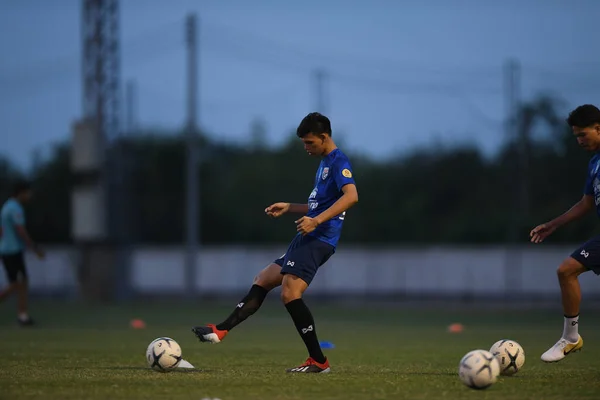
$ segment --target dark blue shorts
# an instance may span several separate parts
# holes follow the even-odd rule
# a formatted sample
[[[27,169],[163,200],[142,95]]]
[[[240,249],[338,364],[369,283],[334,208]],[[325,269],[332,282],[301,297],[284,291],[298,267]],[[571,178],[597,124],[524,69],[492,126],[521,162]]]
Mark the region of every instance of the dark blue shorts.
[[[25,282],[28,280],[27,271],[25,264],[23,251],[18,253],[2,255],[1,259],[4,266],[7,278],[9,283],[21,282]]]
[[[592,270],[596,275],[600,275],[600,236],[596,236],[589,240],[572,253],[571,257],[581,263],[585,267],[589,270]]]
[[[323,265],[335,252],[335,247],[311,236],[298,234],[294,238],[291,242],[285,254],[273,262],[282,267],[281,274],[291,274],[297,276],[303,280],[309,285],[316,274],[319,267]]]

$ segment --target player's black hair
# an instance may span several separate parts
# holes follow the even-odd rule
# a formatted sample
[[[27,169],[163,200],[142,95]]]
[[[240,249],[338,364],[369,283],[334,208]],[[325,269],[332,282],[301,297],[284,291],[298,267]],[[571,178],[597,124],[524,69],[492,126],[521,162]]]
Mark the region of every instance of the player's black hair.
[[[17,196],[31,189],[31,186],[30,182],[24,180],[20,180],[20,181],[15,182],[13,186],[13,196]]]
[[[583,128],[590,127],[596,124],[600,124],[600,109],[593,105],[589,104],[585,104],[578,107],[570,113],[566,121],[570,127],[576,127]]]
[[[326,134],[330,136],[332,135],[331,124],[329,119],[325,116],[317,112],[312,112],[303,118],[297,129],[297,135],[300,139],[311,133],[317,135]]]

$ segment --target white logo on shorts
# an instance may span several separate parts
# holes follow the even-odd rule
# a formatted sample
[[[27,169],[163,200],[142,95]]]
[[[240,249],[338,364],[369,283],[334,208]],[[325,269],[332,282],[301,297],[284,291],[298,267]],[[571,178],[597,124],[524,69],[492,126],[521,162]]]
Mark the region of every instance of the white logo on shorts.
[[[580,254],[584,256],[584,258],[588,258],[589,254],[589,252],[586,252],[585,249],[583,249]]]
[[[288,265],[292,267],[294,266],[295,262],[293,261],[288,261],[286,265]]]

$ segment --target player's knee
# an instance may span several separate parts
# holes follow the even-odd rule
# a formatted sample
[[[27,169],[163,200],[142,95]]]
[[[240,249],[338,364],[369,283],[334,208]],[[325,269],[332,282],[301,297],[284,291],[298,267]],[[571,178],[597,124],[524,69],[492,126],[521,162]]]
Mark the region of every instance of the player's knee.
[[[260,286],[266,289],[267,290],[271,290],[277,286],[273,284],[272,279],[267,279],[259,274],[254,279],[253,284]]]
[[[266,289],[267,290],[271,290],[281,285],[282,280],[282,276],[280,273],[280,266],[278,271],[270,266],[261,271],[254,279],[253,283]]]
[[[286,304],[294,300],[298,299],[302,297],[302,292],[299,290],[295,290],[291,288],[289,288],[283,287],[281,293],[281,299],[284,304]]]
[[[563,281],[575,278],[583,272],[585,271],[585,267],[583,267],[581,263],[572,258],[566,258],[560,265],[557,270],[558,279]]]
[[[294,300],[301,298],[304,292],[308,288],[308,284],[303,279],[298,276],[291,274],[286,274],[284,279],[282,283],[281,298],[284,304],[286,304]]]

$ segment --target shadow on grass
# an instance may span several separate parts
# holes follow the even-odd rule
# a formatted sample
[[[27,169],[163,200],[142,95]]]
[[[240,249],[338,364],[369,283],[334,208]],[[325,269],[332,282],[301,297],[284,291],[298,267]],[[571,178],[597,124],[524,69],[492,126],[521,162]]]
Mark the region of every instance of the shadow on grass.
[[[458,376],[458,374],[453,372],[400,372],[396,374],[398,375],[402,375],[415,376],[413,375],[420,376]]]
[[[145,371],[153,373],[161,373],[161,372],[153,370],[147,367],[129,366],[122,366],[118,367],[96,367],[91,369],[109,370],[114,371]],[[172,370],[166,373],[173,374],[189,374],[206,373],[210,373],[210,370],[202,369],[204,370],[196,369],[192,369],[178,368]]]

